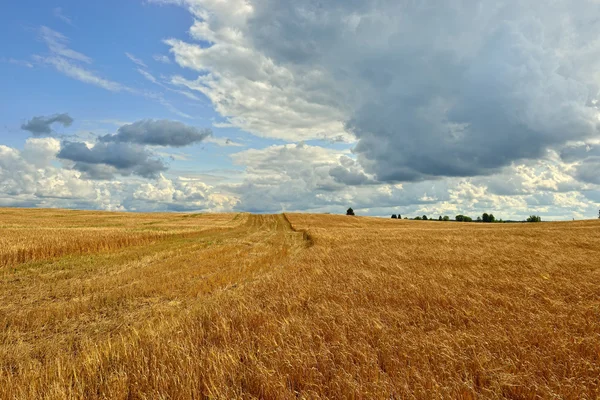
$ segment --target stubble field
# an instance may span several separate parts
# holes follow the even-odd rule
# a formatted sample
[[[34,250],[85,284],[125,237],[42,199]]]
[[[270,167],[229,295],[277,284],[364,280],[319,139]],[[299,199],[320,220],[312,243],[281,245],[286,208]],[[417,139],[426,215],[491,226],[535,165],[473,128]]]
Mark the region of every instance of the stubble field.
[[[0,209],[0,399],[154,399],[249,398],[281,399],[304,398],[440,398],[595,399],[600,397],[600,221],[527,224],[486,224],[399,220],[310,214],[261,215],[241,214],[138,214],[53,210]]]

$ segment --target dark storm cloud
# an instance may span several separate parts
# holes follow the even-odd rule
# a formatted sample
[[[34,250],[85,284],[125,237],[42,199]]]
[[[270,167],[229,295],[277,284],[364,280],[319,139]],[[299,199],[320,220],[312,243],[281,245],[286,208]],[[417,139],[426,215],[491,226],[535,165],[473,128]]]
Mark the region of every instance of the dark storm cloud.
[[[573,174],[572,174],[574,178],[582,182],[596,184],[600,184],[600,145],[586,144],[580,144],[582,145],[570,146],[563,149],[560,154],[562,160],[568,163],[576,163],[575,168]]]
[[[595,39],[600,32],[600,23],[594,18],[600,11],[599,3],[589,0],[574,3],[564,0],[548,3],[511,0],[499,3],[491,0],[441,2],[430,0],[415,2],[381,1],[316,1],[298,2],[268,0],[253,3],[254,8],[248,31],[255,47],[282,65],[328,72],[351,112],[345,126],[359,139],[354,151],[362,165],[380,181],[415,181],[440,177],[488,175],[517,160],[542,158],[547,148],[559,146],[566,142],[598,136],[598,85],[594,77],[600,65],[600,46]]]
[[[76,164],[72,167],[81,171],[91,178],[98,179],[111,179],[113,171],[121,175],[136,175],[148,178],[154,178],[167,169],[162,160],[155,158],[153,154],[143,147],[138,145],[126,143],[98,143],[89,149],[85,143],[77,142],[65,142],[57,156],[62,159],[72,161]]]
[[[186,125],[178,121],[164,120],[156,120],[149,119],[139,121],[120,127],[116,135],[107,135],[100,137],[101,142],[134,143],[148,145],[176,147],[182,147],[201,142],[212,134],[211,129],[200,129]]]
[[[34,136],[47,135],[52,133],[51,125],[55,123],[61,124],[65,127],[70,127],[74,120],[66,112],[61,114],[56,114],[49,116],[38,116],[34,117],[26,123],[21,125],[21,129],[31,132]]]

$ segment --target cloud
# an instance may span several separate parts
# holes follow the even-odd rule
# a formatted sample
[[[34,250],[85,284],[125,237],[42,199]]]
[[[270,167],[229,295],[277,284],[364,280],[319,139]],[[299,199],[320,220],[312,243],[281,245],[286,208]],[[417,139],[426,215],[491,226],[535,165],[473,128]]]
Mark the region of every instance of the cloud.
[[[22,151],[0,144],[0,206],[39,207],[52,207],[115,210],[148,211],[210,211],[219,212],[230,211],[237,202],[235,195],[226,193],[197,179],[169,178],[159,174],[156,181],[152,184],[134,177],[124,177],[118,180],[100,180],[88,179],[88,174],[76,169],[59,168],[55,167],[56,155],[60,150],[61,144],[56,138],[28,138]],[[97,173],[114,168],[103,164],[86,164]]]
[[[580,181],[595,184],[600,184],[600,144],[596,143],[588,143],[584,144],[581,144],[564,147],[560,154],[561,159],[573,165],[572,175]]]
[[[215,137],[213,136],[208,138],[207,137],[206,142],[215,144],[222,147],[225,146],[240,147],[244,147],[245,145],[234,141],[228,138]]]
[[[158,207],[172,211],[186,211],[199,210],[209,208],[214,211],[230,211],[238,203],[238,199],[233,195],[216,192],[213,187],[196,180],[188,180],[180,178],[171,180],[161,175],[154,183],[146,183],[139,186],[133,193],[133,199],[147,203],[154,204]]]
[[[90,147],[81,142],[65,142],[57,156],[58,158],[74,162],[72,168],[84,173],[89,179],[112,179],[115,173],[126,176],[131,175],[136,175],[147,178],[156,178],[160,172],[166,171],[167,168],[163,161],[155,157],[144,147],[136,144],[124,143],[106,143],[100,142]]]
[[[16,65],[29,68],[33,68],[33,64],[31,62],[24,60],[17,59],[11,58],[5,59],[7,58],[1,58],[0,61],[5,62],[7,62]]]
[[[92,63],[92,59],[85,55],[66,47],[69,41],[66,36],[45,26],[40,26],[39,33],[42,40],[48,47],[52,54],[69,59],[89,64]]]
[[[56,114],[49,116],[38,116],[34,117],[25,123],[21,125],[21,129],[31,132],[34,136],[43,135],[48,135],[52,133],[51,125],[57,123],[61,124],[65,127],[70,127],[74,120],[66,112],[61,114]]]
[[[58,71],[67,76],[85,83],[91,84],[110,91],[116,92],[130,89],[119,83],[102,78],[97,75],[93,72],[84,68],[80,67],[61,57],[48,57],[44,58],[40,58],[40,60],[54,67]]]
[[[62,8],[58,7],[57,7],[53,9],[53,15],[57,18],[61,19],[61,20],[69,25],[73,25],[72,22],[71,18],[70,18],[64,14]]]
[[[153,83],[169,91],[182,95],[191,100],[197,101],[201,100],[195,95],[187,91],[172,88],[158,81],[152,74],[145,70],[138,68],[137,70],[144,78]],[[190,116],[186,116],[187,118],[191,118]]]
[[[148,119],[139,121],[120,127],[116,135],[105,135],[100,138],[100,142],[131,143],[159,146],[182,147],[201,142],[213,134],[209,129],[200,129],[186,125],[180,122],[168,120],[156,120]]]
[[[130,53],[129,52],[125,52],[126,57],[139,66],[146,68],[147,66],[142,60],[136,57]]]
[[[76,64],[78,63],[92,64],[92,59],[85,55],[67,47],[68,39],[62,34],[44,26],[39,29],[41,39],[46,43],[51,54],[50,56],[34,56],[35,60],[50,65],[63,74],[79,81],[97,86],[107,90],[115,92],[124,90],[133,91],[122,84],[100,77],[95,72]]]
[[[153,55],[153,59],[158,62],[166,64],[170,64],[171,62],[167,55],[154,54],[156,55]]]
[[[158,84],[158,82],[154,76],[148,72],[142,69],[138,68],[137,71],[145,78],[149,81],[153,83]]]
[[[574,6],[570,0],[559,0],[549,4],[527,1],[434,2],[359,1],[303,2],[281,1],[220,1],[189,0],[178,2],[187,6],[196,19],[190,30],[192,38],[209,44],[188,43],[177,39],[166,40],[177,63],[200,74],[195,80],[174,76],[172,82],[204,93],[227,122],[260,136],[296,141],[307,138],[355,137],[357,161],[380,182],[420,181],[445,177],[465,177],[495,174],[513,163],[544,158],[547,149],[561,147],[564,143],[598,137],[598,105],[600,54],[595,1],[585,0]]]

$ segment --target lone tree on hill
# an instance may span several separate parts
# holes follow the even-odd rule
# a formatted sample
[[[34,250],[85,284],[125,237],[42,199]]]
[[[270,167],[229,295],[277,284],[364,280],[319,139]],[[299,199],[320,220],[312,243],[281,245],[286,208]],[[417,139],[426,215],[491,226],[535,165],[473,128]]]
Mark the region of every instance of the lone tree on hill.
[[[353,209],[352,208],[348,208],[347,213],[346,211],[346,215],[349,215],[354,216],[355,214]]]
[[[391,218],[393,219],[397,219],[397,215],[396,214],[392,214]]]

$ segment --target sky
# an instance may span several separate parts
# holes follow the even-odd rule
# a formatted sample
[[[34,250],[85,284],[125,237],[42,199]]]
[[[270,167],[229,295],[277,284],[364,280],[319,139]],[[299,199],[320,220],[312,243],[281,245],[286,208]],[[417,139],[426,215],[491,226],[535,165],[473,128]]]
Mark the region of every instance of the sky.
[[[359,215],[403,217],[493,213],[497,218],[521,220],[534,213],[544,220],[597,219],[600,207],[600,22],[599,0],[499,0],[328,0],[136,0],[99,2],[23,0],[4,4],[0,19],[0,207],[48,207],[132,211],[222,212],[313,212],[344,213],[349,206]]]

